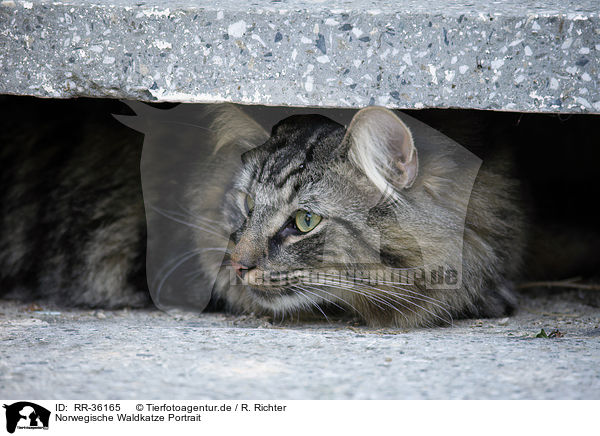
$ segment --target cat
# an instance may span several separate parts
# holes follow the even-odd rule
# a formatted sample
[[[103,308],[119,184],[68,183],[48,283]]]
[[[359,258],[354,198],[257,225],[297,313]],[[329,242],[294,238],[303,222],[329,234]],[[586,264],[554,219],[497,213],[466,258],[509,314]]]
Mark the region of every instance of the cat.
[[[411,132],[406,119],[385,108],[369,107],[355,113],[347,127],[322,115],[293,115],[278,122],[270,132],[239,108],[228,104],[211,106],[210,142],[214,148],[206,161],[217,161],[235,149],[242,157],[232,174],[198,174],[185,182],[186,213],[178,215],[157,208],[149,209],[152,196],[144,189],[145,213],[139,182],[140,139],[103,129],[97,120],[85,120],[81,126],[86,147],[63,148],[64,131],[57,127],[47,134],[51,141],[42,148],[24,137],[19,151],[3,150],[2,159],[14,161],[17,152],[22,164],[3,176],[9,191],[4,194],[1,255],[3,294],[9,298],[35,298],[70,305],[109,308],[146,305],[150,299],[145,282],[146,215],[150,231],[161,214],[181,224],[169,237],[192,245],[194,268],[211,290],[208,296],[231,312],[276,315],[315,313],[325,316],[332,308],[356,315],[370,326],[416,327],[451,324],[456,317],[500,317],[515,308],[514,284],[519,276],[525,242],[526,218],[520,203],[518,182],[510,176],[509,159],[485,160],[481,168],[466,165],[462,155],[441,140],[428,146]],[[458,265],[459,282],[433,288],[425,278],[410,274],[424,271],[426,266]],[[375,283],[349,271],[392,273]],[[157,302],[156,287],[148,277],[153,298]],[[201,227],[203,231],[189,232],[191,226]],[[197,287],[183,291],[198,295]],[[207,204],[216,205],[207,215]]]
[[[82,102],[76,105],[54,100],[9,98],[2,106],[11,108],[11,117],[5,119],[0,132],[0,183],[2,187],[0,239],[0,296],[11,299],[48,301],[65,306],[78,306],[94,308],[141,307],[151,303],[147,290],[145,268],[146,231],[139,166],[143,139],[131,129],[119,129],[110,112],[121,108],[118,102]]]

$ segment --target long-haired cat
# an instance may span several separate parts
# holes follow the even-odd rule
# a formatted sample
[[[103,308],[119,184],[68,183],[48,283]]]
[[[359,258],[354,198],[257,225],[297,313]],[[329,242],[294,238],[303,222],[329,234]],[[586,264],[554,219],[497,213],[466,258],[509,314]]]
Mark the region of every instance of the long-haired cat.
[[[270,133],[243,111],[232,105],[211,106],[210,141],[214,149],[206,155],[207,168],[222,168],[216,164],[235,149],[241,156],[234,172],[195,173],[182,188],[186,212],[177,215],[153,206],[151,195],[144,194],[150,226],[160,215],[182,224],[168,239],[185,242],[191,249],[180,258],[192,262],[214,301],[222,301],[229,311],[261,314],[324,313],[333,307],[360,316],[367,324],[409,327],[448,324],[456,316],[500,316],[514,308],[513,286],[522,260],[524,221],[519,202],[518,184],[508,175],[507,159],[485,162],[479,171],[443,141],[425,143],[394,112],[373,106],[357,112],[346,127],[321,115],[293,115],[277,123]],[[3,201],[3,234],[0,255],[4,296],[48,299],[59,303],[93,307],[139,306],[148,300],[144,284],[145,218],[138,177],[139,147],[132,138],[120,138],[86,120],[84,147],[66,147],[54,136],[44,147],[23,137],[21,150],[3,150],[2,159],[23,161],[2,180],[9,186]],[[431,277],[416,277],[412,272],[458,264],[458,282],[431,287]],[[155,284],[149,277],[151,291],[162,290],[165,273]],[[192,288],[181,291],[188,294],[207,293],[207,289]],[[368,274],[381,271],[386,278],[373,281]]]

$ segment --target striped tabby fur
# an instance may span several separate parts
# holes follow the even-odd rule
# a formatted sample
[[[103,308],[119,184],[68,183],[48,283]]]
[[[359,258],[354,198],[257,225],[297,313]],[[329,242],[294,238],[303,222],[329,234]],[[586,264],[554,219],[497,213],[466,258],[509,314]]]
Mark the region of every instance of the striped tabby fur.
[[[439,262],[463,255],[463,285],[457,290],[432,290],[418,284],[408,286],[354,284],[332,287],[300,282],[292,285],[264,287],[231,285],[231,275],[221,271],[213,292],[213,299],[222,301],[230,311],[263,314],[320,313],[336,307],[362,317],[368,324],[408,327],[448,324],[458,316],[502,316],[514,306],[513,284],[519,273],[524,241],[524,219],[518,203],[518,186],[505,169],[506,160],[484,163],[472,190],[464,234],[464,246],[435,252],[437,236],[429,238],[458,208],[456,182],[461,176],[460,166],[441,150],[429,154],[409,146],[410,134],[392,112],[379,108],[359,112],[349,129],[317,114],[294,116],[281,121],[269,135],[237,109],[224,105],[213,125],[219,149],[247,142],[244,163],[231,191],[215,188],[224,195],[221,230],[232,233],[225,262],[268,273],[301,269],[345,268],[377,251],[383,267],[408,268],[423,265],[423,243]],[[2,295],[9,298],[50,300],[59,304],[109,308],[146,305],[149,301],[145,280],[145,250],[146,226],[139,176],[140,138],[108,119],[89,119],[74,111],[64,122],[35,122],[37,134],[4,128],[1,154],[3,194],[0,256]],[[309,210],[323,217],[322,222],[308,234],[282,232],[290,218],[298,210]],[[207,270],[219,269],[213,257],[198,256],[198,266]],[[196,186],[188,186],[189,198],[207,190],[203,180]],[[250,214],[244,207],[245,196],[250,194],[256,206]],[[404,132],[404,139],[394,144],[397,132]]]

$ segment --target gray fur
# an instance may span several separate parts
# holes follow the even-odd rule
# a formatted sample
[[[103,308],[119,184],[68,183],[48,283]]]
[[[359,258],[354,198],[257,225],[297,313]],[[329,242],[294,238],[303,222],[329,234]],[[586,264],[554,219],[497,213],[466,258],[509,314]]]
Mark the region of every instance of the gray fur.
[[[119,129],[106,110],[102,119],[90,119],[85,110],[67,110],[62,104],[59,111],[53,109],[54,102],[37,102],[37,105],[11,106],[15,123],[5,125],[1,133],[0,161],[3,169],[0,238],[0,293],[3,297],[55,302],[59,304],[106,308],[148,305],[149,299],[145,286],[145,223],[139,172],[141,145],[140,138],[126,129]],[[24,127],[24,120],[30,120],[32,128]]]
[[[193,200],[201,196],[223,206],[215,212],[223,234],[232,235],[228,243],[228,255],[265,273],[298,270],[342,269],[375,258],[383,267],[410,268],[422,266],[424,251],[440,262],[462,255],[463,283],[458,290],[431,289],[419,283],[399,288],[383,284],[370,289],[363,283],[333,287],[303,281],[293,285],[262,287],[232,284],[228,260],[211,252],[197,257],[199,269],[219,275],[213,290],[213,299],[224,301],[230,311],[282,315],[325,311],[337,307],[362,317],[369,324],[408,327],[449,324],[455,316],[501,316],[514,305],[513,284],[519,273],[525,224],[518,200],[518,184],[505,173],[506,160],[484,163],[470,195],[463,245],[439,243],[444,234],[438,230],[454,220],[466,195],[460,190],[461,168],[445,150],[420,150],[417,144],[419,163],[417,172],[397,190],[389,168],[384,175],[395,195],[390,197],[373,179],[352,149],[360,146],[343,126],[320,116],[295,116],[280,122],[269,137],[262,128],[233,106],[217,106],[213,130],[216,149],[211,158],[216,160],[232,146],[246,149],[241,169],[232,187],[199,177],[185,188],[190,210],[200,215],[203,211]],[[92,123],[80,126],[86,145],[66,152],[59,139],[39,150],[40,144],[23,137],[18,159],[22,162],[4,180],[9,189],[3,194],[1,259],[3,296],[52,300],[59,303],[98,307],[140,306],[148,302],[144,281],[145,220],[138,173],[140,147],[119,131],[114,133]],[[277,236],[288,219],[300,208],[323,216],[322,222],[306,235]],[[244,208],[244,195],[252,195],[256,207],[250,215]],[[15,162],[14,149],[2,148],[2,160]],[[198,245],[212,246],[209,234]]]
[[[246,153],[243,168],[223,209],[227,229],[233,232],[230,252],[237,262],[255,267],[248,272],[258,271],[265,274],[295,270],[342,270],[373,258],[373,252],[381,251],[394,268],[413,268],[423,265],[424,249],[432,256],[428,260],[443,265],[447,259],[463,256],[462,286],[451,290],[429,289],[424,285],[400,286],[345,284],[336,288],[303,281],[293,285],[253,286],[231,285],[229,274],[222,274],[214,293],[227,302],[230,310],[281,315],[340,306],[361,316],[371,325],[393,325],[407,327],[451,323],[453,317],[472,316],[501,316],[514,306],[513,282],[518,276],[523,247],[524,221],[518,204],[518,184],[503,173],[502,163],[492,162],[480,171],[472,192],[463,192],[471,186],[460,181],[465,171],[447,150],[437,149],[420,153],[419,175],[411,186],[395,191],[396,197],[391,202],[349,154],[355,146],[343,126],[319,116],[297,116],[286,119],[277,125],[268,141]],[[301,208],[323,216],[323,221],[311,233],[281,238],[276,235],[288,219]],[[446,238],[464,200],[470,200],[464,233],[464,245],[443,243]],[[243,197],[250,194],[257,205],[250,215],[245,211]],[[389,111],[380,110],[382,115],[389,116]],[[204,268],[216,267],[205,263]]]

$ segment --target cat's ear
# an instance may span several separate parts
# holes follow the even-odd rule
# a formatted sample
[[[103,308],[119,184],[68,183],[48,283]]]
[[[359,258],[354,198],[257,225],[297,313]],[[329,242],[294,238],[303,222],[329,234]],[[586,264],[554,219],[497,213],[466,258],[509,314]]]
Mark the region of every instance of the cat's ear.
[[[410,188],[415,181],[418,171],[418,158],[412,135],[408,127],[390,110],[379,107],[368,107],[357,112],[349,125],[344,141],[349,147],[348,153],[349,159],[363,171],[367,176],[382,192],[386,192],[391,188],[396,191]]]
[[[265,142],[269,137],[268,132],[256,121],[244,111],[234,104],[226,103],[224,104],[214,105],[208,110],[214,117],[210,127],[216,137],[215,153],[228,144],[236,144],[246,151],[258,146]]]

